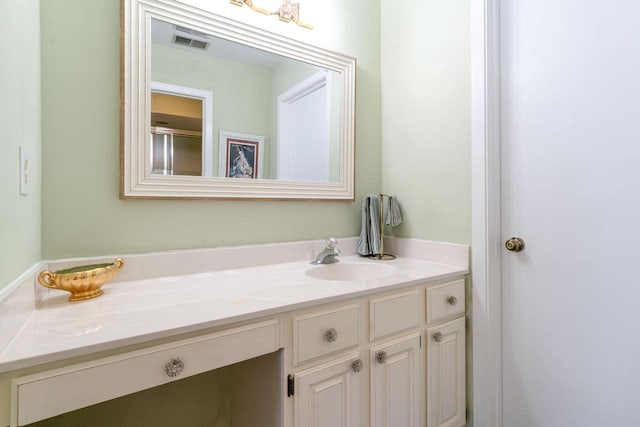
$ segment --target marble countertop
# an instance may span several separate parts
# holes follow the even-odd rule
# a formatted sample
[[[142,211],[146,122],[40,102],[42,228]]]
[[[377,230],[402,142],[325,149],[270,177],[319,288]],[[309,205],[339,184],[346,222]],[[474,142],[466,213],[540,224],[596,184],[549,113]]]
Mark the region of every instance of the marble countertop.
[[[330,281],[308,277],[304,272],[312,267],[307,260],[270,265],[108,283],[104,288],[105,294],[98,298],[74,303],[67,302],[68,292],[50,291],[30,314],[22,327],[0,354],[0,373],[111,349],[272,315],[316,305],[393,289],[427,281],[459,276],[468,272],[467,264],[455,265],[402,256],[384,264],[395,267],[395,272],[387,277],[358,281]],[[341,262],[380,263],[357,256],[341,256]]]

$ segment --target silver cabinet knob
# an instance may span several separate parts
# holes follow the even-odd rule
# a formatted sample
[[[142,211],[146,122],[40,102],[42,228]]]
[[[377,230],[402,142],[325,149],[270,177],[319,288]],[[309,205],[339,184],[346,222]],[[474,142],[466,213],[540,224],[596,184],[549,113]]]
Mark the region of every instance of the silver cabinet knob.
[[[518,237],[512,237],[506,241],[505,244],[505,248],[510,251],[514,252],[518,252],[523,250],[524,248],[524,240]]]
[[[455,296],[451,296],[447,298],[447,303],[452,306],[455,306],[457,303],[457,298]]]
[[[361,359],[356,359],[358,360],[353,361],[351,366],[353,371],[353,372],[358,373],[362,370],[363,366],[363,363]]]
[[[330,328],[325,332],[324,336],[324,340],[329,343],[334,342],[336,341],[338,337],[338,333],[336,329],[334,328]]]
[[[381,351],[376,354],[376,359],[378,363],[385,363],[387,359],[387,354],[385,351]]]
[[[441,342],[443,337],[442,333],[440,332],[435,332],[432,337],[435,342]]]
[[[173,378],[178,376],[184,369],[185,365],[184,364],[181,360],[180,358],[174,358],[169,361],[165,366],[165,372],[168,376]]]

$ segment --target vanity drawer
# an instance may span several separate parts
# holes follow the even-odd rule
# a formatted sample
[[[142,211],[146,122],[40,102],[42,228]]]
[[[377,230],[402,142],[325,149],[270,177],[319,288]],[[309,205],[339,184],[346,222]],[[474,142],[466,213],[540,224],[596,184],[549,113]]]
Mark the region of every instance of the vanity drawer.
[[[419,304],[420,300],[418,288],[408,291],[373,299],[370,302],[370,341],[419,326]]]
[[[427,322],[430,323],[450,318],[465,312],[465,281],[462,279],[440,285],[431,287],[427,289],[426,304],[426,308]]]
[[[27,424],[128,394],[143,390],[272,352],[278,350],[278,320],[271,320],[159,346],[14,379],[12,383],[12,406],[11,410],[12,426]]]
[[[358,345],[358,338],[359,322],[358,318],[359,308],[357,303],[344,306],[297,316],[293,317],[294,353],[294,363],[298,364],[309,360],[353,347]]]

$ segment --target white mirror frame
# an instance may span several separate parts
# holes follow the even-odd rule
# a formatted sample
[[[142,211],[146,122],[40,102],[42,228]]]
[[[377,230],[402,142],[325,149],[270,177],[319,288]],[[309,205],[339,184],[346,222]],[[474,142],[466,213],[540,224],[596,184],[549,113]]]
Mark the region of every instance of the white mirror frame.
[[[171,0],[123,0],[121,18],[121,172],[120,198],[125,199],[139,198],[152,199],[265,199],[288,200],[354,200],[355,91],[356,58],[323,49],[220,16],[216,14]],[[339,73],[344,80],[341,109],[340,150],[339,156],[340,174],[339,182],[329,183],[287,182],[269,179],[232,179],[216,177],[201,177],[151,174],[149,159],[150,112],[151,58],[150,39],[152,18],[178,23],[208,34],[297,60],[313,64]]]

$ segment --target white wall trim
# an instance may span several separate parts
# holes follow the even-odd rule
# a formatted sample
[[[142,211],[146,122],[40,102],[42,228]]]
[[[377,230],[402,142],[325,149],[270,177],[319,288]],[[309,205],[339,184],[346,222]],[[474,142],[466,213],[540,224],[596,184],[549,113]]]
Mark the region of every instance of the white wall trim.
[[[501,334],[501,263],[500,188],[500,113],[499,0],[485,0],[471,3],[472,74],[472,284],[473,405],[472,409],[473,423],[476,427],[502,427],[502,357]]]

